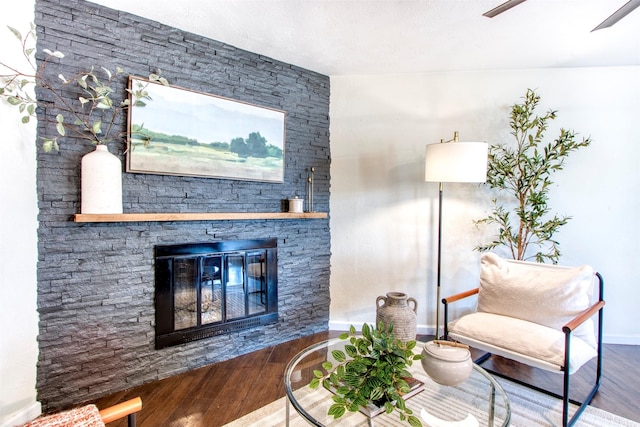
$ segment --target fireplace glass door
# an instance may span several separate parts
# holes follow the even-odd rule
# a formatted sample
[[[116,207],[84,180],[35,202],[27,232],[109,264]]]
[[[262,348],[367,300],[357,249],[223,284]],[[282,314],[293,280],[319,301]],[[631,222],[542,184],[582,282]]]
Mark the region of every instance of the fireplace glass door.
[[[226,245],[236,247],[225,251],[224,244],[220,244],[222,251],[215,251],[215,247],[192,244],[176,246],[157,246],[156,271],[156,343],[159,348],[210,336],[274,322],[277,318],[277,260],[275,242],[269,241],[248,241],[247,245],[266,246],[257,248],[240,248],[244,241],[232,242]]]
[[[256,251],[178,259],[174,259],[174,330],[180,330],[248,316],[266,312],[266,290],[265,251]]]

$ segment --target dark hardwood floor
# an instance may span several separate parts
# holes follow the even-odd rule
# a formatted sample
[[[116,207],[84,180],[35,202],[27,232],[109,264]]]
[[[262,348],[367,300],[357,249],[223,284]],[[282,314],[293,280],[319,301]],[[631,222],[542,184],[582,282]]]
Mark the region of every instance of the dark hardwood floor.
[[[278,345],[227,361],[214,364],[189,372],[103,397],[94,402],[100,409],[137,396],[141,396],[143,407],[137,418],[139,427],[210,427],[221,426],[284,396],[283,372],[290,359],[301,350],[313,343],[336,336],[337,332],[323,332]],[[603,380],[599,391],[590,405],[625,417],[640,423],[640,346],[604,345]],[[524,381],[532,381],[555,392],[561,392],[562,376],[533,368],[500,358],[488,360],[483,366],[511,375]],[[590,388],[595,370],[595,362],[584,367],[572,377],[572,397],[577,399]],[[126,422],[123,420],[109,424],[109,427],[126,427]],[[429,337],[419,337],[426,342]]]

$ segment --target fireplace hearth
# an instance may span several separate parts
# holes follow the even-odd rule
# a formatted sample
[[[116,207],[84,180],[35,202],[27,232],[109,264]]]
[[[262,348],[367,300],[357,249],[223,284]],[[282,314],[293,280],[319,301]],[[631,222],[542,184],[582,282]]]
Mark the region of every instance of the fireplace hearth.
[[[278,318],[277,301],[277,239],[257,239],[155,246],[155,266],[156,348],[159,349],[276,322]]]

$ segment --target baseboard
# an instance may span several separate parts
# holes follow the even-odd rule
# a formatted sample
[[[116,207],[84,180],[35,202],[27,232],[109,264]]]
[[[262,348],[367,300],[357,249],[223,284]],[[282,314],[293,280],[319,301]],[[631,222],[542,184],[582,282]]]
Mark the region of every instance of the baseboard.
[[[13,414],[8,418],[4,420],[0,421],[0,427],[13,427],[17,426],[22,425],[36,418],[41,415],[42,411],[40,402],[36,401],[27,407],[22,409],[17,412]]]
[[[603,335],[603,343],[608,344],[633,345],[640,345],[640,336],[626,335]]]

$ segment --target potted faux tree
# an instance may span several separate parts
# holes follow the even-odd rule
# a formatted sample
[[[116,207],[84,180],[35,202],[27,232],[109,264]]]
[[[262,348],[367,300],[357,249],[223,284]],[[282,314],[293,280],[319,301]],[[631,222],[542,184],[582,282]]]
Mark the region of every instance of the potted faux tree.
[[[541,99],[534,90],[528,89],[521,104],[512,105],[510,120],[511,134],[515,139],[514,144],[492,145],[489,149],[488,168],[486,185],[498,191],[498,196],[493,199],[493,207],[491,213],[485,218],[478,220],[475,224],[488,224],[498,227],[498,234],[492,242],[479,245],[474,249],[481,251],[491,250],[499,246],[505,246],[513,259],[522,260],[534,258],[538,262],[550,261],[555,264],[560,256],[559,242],[553,237],[559,228],[568,222],[570,216],[551,215],[548,203],[548,194],[553,183],[552,178],[553,173],[563,169],[564,162],[569,154],[583,147],[590,146],[591,138],[578,139],[577,134],[571,130],[561,129],[560,134],[556,139],[545,144],[543,140],[549,121],[556,118],[557,112],[549,109],[543,116],[536,115],[536,109]]]
[[[38,62],[35,56],[35,27],[32,23],[30,31],[24,36],[14,28],[8,28],[21,43],[22,51],[30,67],[29,71],[20,70],[0,60],[0,98],[19,109],[24,124],[36,115],[36,107],[40,106],[54,112],[47,117],[55,117],[56,135],[41,136],[43,151],[48,152],[58,150],[60,138],[71,137],[84,140],[96,146],[96,150],[83,157],[82,176],[82,200],[81,205],[83,213],[122,213],[121,161],[107,151],[107,143],[123,139],[123,132],[116,124],[131,103],[141,107],[151,99],[147,91],[147,83],[138,82],[137,86],[126,89],[130,96],[119,102],[114,100],[114,84],[124,76],[124,70],[118,67],[113,72],[104,67],[94,68],[66,77],[61,73],[54,77],[45,71],[48,64],[63,59],[64,53],[43,49],[43,55]],[[149,81],[168,84],[167,80],[156,74],[150,74]],[[76,94],[69,97],[69,92]]]
[[[414,382],[412,376],[407,369],[414,361],[422,359],[422,355],[414,353],[416,341],[403,342],[393,337],[393,324],[387,330],[381,322],[376,328],[365,323],[362,328],[362,334],[357,336],[355,327],[351,326],[349,332],[342,333],[339,337],[343,340],[348,340],[344,350],[334,350],[331,354],[335,362],[327,360],[322,365],[324,371],[314,370],[314,378],[309,385],[312,389],[321,385],[334,392],[333,403],[327,414],[336,419],[342,417],[347,411],[354,412],[372,406],[382,408],[389,414],[397,411],[401,420],[406,421],[412,426],[422,426],[421,422],[405,404],[404,396],[412,390]]]

